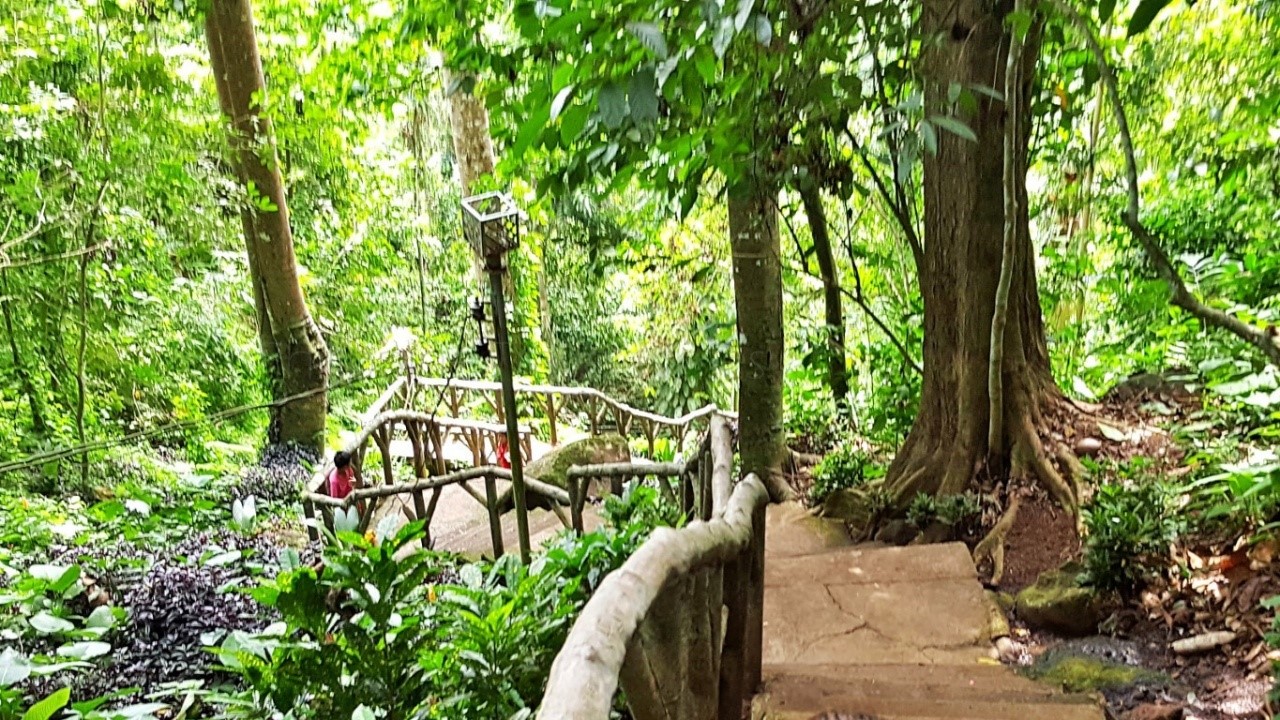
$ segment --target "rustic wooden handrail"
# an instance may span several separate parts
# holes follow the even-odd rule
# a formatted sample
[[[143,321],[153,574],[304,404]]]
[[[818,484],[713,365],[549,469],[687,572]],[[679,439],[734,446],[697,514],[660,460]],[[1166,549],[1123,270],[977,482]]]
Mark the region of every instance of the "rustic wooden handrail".
[[[618,687],[622,687],[635,720],[740,720],[751,692],[760,682],[763,616],[764,511],[769,496],[761,481],[752,474],[732,488],[732,436],[725,420],[713,417],[709,444],[714,462],[712,519],[698,520],[679,530],[658,529],[619,569],[607,576],[580,615],[552,666],[550,678],[537,716],[538,720],[608,720]]]
[[[585,416],[590,434],[597,435],[604,431],[608,420],[621,435],[643,437],[647,442],[650,455],[654,454],[656,438],[664,433],[681,448],[692,426],[717,415],[735,419],[736,415],[709,405],[678,417],[669,417],[639,409],[617,400],[594,388],[517,383],[514,389],[518,396],[537,396],[539,400],[531,403],[536,415],[546,422],[547,440],[551,445],[559,445],[560,416],[571,402],[580,407]],[[443,400],[452,416],[461,416],[464,411],[463,395],[479,396],[499,420],[504,420],[500,399],[501,385],[495,382],[451,379],[413,377],[404,395],[409,403],[424,396]],[[421,394],[414,392],[414,388],[431,388],[437,392]]]

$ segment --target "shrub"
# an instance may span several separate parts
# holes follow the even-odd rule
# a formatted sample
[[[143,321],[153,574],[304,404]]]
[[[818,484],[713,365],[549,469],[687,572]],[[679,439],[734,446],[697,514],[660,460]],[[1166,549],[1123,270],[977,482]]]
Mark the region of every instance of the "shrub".
[[[1174,506],[1175,496],[1170,487],[1158,481],[1149,481],[1129,484],[1109,484],[1100,486],[1091,502],[1083,510],[1087,536],[1084,548],[1085,582],[1100,589],[1130,593],[1139,589],[1159,570],[1167,564],[1169,545],[1182,527]]]
[[[813,484],[810,490],[810,500],[815,504],[820,503],[835,490],[856,488],[884,475],[884,468],[876,464],[868,452],[849,443],[845,443],[838,446],[824,457],[813,470]]]
[[[907,519],[918,528],[922,529],[934,523],[939,522],[952,528],[965,529],[977,522],[980,518],[982,509],[980,497],[972,491],[958,494],[935,496],[919,492],[913,499],[907,510]]]

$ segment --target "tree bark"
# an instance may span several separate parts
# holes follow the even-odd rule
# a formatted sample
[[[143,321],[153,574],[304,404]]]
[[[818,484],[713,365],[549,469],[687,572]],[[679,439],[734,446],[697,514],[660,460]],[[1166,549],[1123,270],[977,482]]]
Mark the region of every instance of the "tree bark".
[[[1020,119],[1018,153],[1013,159],[1017,214],[1001,368],[1004,418],[1001,447],[989,454],[989,368],[992,322],[1004,250],[1003,136],[1006,111],[1003,101],[981,96],[975,112],[959,114],[979,138],[976,144],[949,132],[939,132],[937,153],[924,155],[925,236],[921,285],[925,308],[924,377],[919,411],[912,429],[888,472],[887,485],[902,506],[917,493],[952,494],[967,489],[984,463],[993,474],[1026,472],[1037,476],[1064,506],[1076,511],[1076,495],[1050,463],[1039,435],[1044,409],[1062,398],[1052,378],[1041,313],[1028,223],[1025,181],[1030,124],[1025,112]],[[938,39],[924,51],[926,115],[953,115],[948,95],[951,84],[1003,87],[1009,39],[1003,24],[1012,0],[993,5],[976,0],[924,0],[921,36]],[[1020,104],[1026,108],[1039,44],[1037,31],[1027,37],[1020,84]]]
[[[478,180],[492,174],[495,168],[495,157],[490,131],[489,116],[484,102],[469,91],[464,90],[459,79],[450,72],[446,72],[446,84],[450,87],[459,84],[449,98],[452,140],[460,174],[463,196],[475,195]]]
[[[269,118],[261,112],[265,86],[249,0],[213,0],[206,18],[206,32],[222,110],[228,117],[230,142],[237,155],[237,170],[249,196],[242,214],[261,343],[269,368],[278,368],[278,376],[271,372],[276,409],[272,441],[295,443],[319,450],[324,446],[329,362],[327,346],[309,312],[299,283],[284,187]]]
[[[47,431],[42,404],[29,371],[19,350],[12,313],[10,291],[7,269],[0,269],[0,314],[2,314],[14,368],[24,393],[27,397],[32,420],[32,432],[39,437],[43,437]]]
[[[849,389],[845,344],[845,334],[841,288],[830,236],[830,229],[818,186],[812,183],[802,183],[799,192],[807,216],[813,242],[813,247],[824,289],[824,315],[827,332],[828,366],[828,380],[837,409],[846,407]]]
[[[754,181],[745,181],[730,189],[728,200],[728,219],[733,261],[733,273],[739,348],[739,444],[743,474],[754,473],[763,479],[773,501],[789,499],[793,494],[782,474],[782,464],[786,456],[782,398],[784,338],[782,323],[783,308],[780,242],[777,211],[776,189]]]

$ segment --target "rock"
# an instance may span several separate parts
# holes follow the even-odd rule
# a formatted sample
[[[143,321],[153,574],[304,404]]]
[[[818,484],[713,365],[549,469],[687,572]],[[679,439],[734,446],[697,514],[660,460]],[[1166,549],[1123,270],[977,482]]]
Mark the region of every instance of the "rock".
[[[883,526],[876,535],[876,540],[890,545],[904,546],[910,543],[919,533],[918,529],[912,523],[899,519],[890,521]]]
[[[1084,437],[1075,442],[1074,451],[1078,456],[1089,457],[1095,457],[1101,450],[1103,445],[1100,439],[1092,437]]]
[[[624,437],[614,434],[606,434],[561,445],[524,466],[524,475],[563,489],[567,488],[567,472],[571,466],[631,462],[630,446]],[[513,506],[513,499],[509,487],[497,500],[501,512],[508,512]],[[534,493],[529,493],[529,507],[545,505]]]
[[[1206,633],[1179,640],[1171,643],[1170,647],[1175,654],[1184,655],[1196,654],[1209,651],[1234,642],[1238,637],[1236,633],[1228,631],[1220,631]]]
[[[821,506],[820,515],[825,518],[836,519],[844,522],[848,528],[850,536],[859,539],[869,537],[879,516],[876,502],[871,493],[865,488],[848,488],[836,490],[828,494]]]
[[[1123,716],[1124,720],[1181,720],[1184,716],[1184,708],[1180,705],[1164,703],[1147,703],[1134,708]]]
[[[1015,609],[1019,617],[1032,627],[1072,636],[1088,635],[1096,632],[1098,624],[1103,618],[1106,603],[1095,589],[1081,586],[1077,580],[1081,568],[1071,563],[1060,569],[1048,571],[1040,575],[1035,584],[1021,591],[1015,598]]]
[[[946,542],[952,539],[954,534],[954,530],[952,526],[941,522],[933,522],[920,533],[917,537],[912,540],[912,544],[934,544]]]

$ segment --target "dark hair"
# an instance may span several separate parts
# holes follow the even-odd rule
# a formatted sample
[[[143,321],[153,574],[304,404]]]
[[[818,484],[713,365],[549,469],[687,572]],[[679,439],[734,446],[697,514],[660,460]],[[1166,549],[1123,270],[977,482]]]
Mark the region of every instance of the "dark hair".
[[[344,468],[350,465],[352,454],[346,451],[339,451],[335,453],[333,461],[336,468]]]

